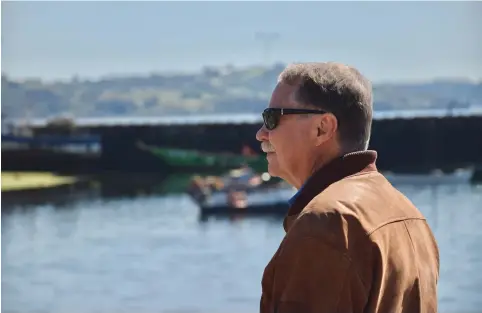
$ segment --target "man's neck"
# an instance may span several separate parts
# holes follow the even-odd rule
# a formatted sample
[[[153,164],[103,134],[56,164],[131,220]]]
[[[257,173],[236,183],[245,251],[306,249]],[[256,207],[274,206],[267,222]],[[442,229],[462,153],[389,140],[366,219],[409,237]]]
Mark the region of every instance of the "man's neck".
[[[333,161],[334,159],[339,158],[343,155],[342,154],[336,153],[327,154],[325,153],[326,154],[321,154],[317,157],[316,157],[312,163],[313,164],[305,174],[295,181],[294,187],[298,189],[300,189],[311,176],[322,168],[326,165]]]

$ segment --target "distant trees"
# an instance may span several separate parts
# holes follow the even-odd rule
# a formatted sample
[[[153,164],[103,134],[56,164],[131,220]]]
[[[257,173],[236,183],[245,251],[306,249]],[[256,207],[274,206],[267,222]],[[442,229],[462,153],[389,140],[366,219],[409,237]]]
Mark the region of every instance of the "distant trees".
[[[283,68],[283,63],[268,67],[257,67],[237,68],[230,66],[217,68],[208,66],[198,73],[186,74],[151,74],[141,77],[123,77],[107,78],[97,81],[84,81],[75,76],[68,82],[47,83],[40,80],[14,81],[2,72],[2,112],[6,112],[9,117],[49,117],[68,112],[75,116],[123,116],[136,115],[147,116],[173,114],[186,114],[224,112],[237,112],[241,113],[260,112],[267,104],[278,75]],[[375,110],[405,109],[454,108],[482,105],[482,83],[456,80],[452,81],[443,80],[421,84],[384,84],[374,85]]]

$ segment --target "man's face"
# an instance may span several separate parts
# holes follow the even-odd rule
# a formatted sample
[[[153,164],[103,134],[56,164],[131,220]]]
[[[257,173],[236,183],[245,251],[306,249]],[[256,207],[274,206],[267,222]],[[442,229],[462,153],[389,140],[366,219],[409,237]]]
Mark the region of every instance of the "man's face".
[[[268,166],[268,170],[271,175],[279,177],[294,185],[298,184],[298,180],[307,172],[312,165],[314,154],[315,145],[313,140],[316,133],[315,120],[308,115],[282,115],[278,125],[274,130],[269,130],[263,125],[256,134],[256,137],[261,143],[263,151],[267,153]],[[279,83],[274,90],[269,104],[269,108],[301,108],[299,104],[295,101],[294,95],[297,87]]]

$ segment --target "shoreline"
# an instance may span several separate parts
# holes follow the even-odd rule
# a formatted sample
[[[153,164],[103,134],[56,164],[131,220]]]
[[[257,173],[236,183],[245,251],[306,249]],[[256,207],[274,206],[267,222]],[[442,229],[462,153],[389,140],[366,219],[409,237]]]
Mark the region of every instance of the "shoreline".
[[[3,172],[2,170],[1,177],[1,193],[19,191],[38,190],[73,184],[79,180],[76,177],[70,176],[62,176],[49,172],[9,172],[11,171]]]

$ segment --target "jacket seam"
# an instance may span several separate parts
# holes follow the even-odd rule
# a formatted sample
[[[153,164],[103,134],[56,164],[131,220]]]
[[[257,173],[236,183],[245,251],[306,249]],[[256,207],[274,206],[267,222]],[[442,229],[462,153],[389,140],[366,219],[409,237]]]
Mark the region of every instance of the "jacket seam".
[[[421,217],[415,217],[411,218],[403,217],[404,218],[399,217],[398,218],[394,218],[387,221],[379,225],[372,230],[366,233],[366,236],[369,237],[376,231],[387,225],[398,222],[404,222],[407,220],[425,220],[425,218]],[[351,268],[353,265],[353,261],[349,253],[345,251],[343,251],[339,248],[335,246],[331,245],[324,241],[324,239],[320,238],[323,242],[331,247],[343,255],[349,262]],[[354,267],[353,271],[356,275],[357,279],[361,282],[365,289],[368,290],[368,285],[362,278],[359,273],[358,268]],[[360,240],[357,240],[354,245],[355,247],[359,244]],[[304,236],[307,237],[316,238],[318,237],[312,236]],[[406,227],[405,223],[404,224]]]
[[[339,253],[349,261],[349,268],[353,267],[353,261],[348,251],[344,251],[338,247],[335,246],[325,241],[322,237],[310,235],[305,235],[300,238],[303,239],[311,239],[320,240],[326,245],[327,245]],[[427,220],[422,217],[413,217],[409,218],[405,217],[398,217],[386,221],[366,233],[366,236],[369,237],[375,232],[385,226],[395,223],[399,222],[403,222],[407,220]],[[368,289],[368,285],[362,278],[359,273],[358,268],[355,267],[353,270],[357,278],[362,284],[367,291]],[[359,245],[360,240],[357,240],[354,245],[355,246]],[[361,174],[366,174],[365,172]]]
[[[371,230],[366,233],[367,236],[371,236],[373,233],[382,228],[390,224],[396,223],[399,222],[403,222],[409,220],[420,220],[424,221],[427,220],[423,217],[398,217],[386,221],[383,223],[375,227]]]
[[[406,221],[403,221],[404,226],[408,236],[409,237],[412,248],[412,251],[415,255],[415,247],[413,242],[412,237],[409,231],[407,226]],[[417,278],[420,279],[420,275],[419,268],[417,265]],[[423,302],[423,293],[420,294],[420,300],[422,304]]]
[[[372,230],[367,232],[365,236],[369,237],[376,231],[387,225],[398,222],[403,222],[407,220],[425,220],[425,218],[417,217],[411,218],[403,217],[397,217],[399,218],[395,218],[388,220],[372,229]],[[368,284],[363,280],[362,279],[358,271],[358,268],[355,268],[354,270],[358,278],[363,285],[368,291]],[[360,240],[360,238],[355,242],[354,247],[355,247],[359,244]],[[351,264],[352,263],[351,259],[347,256],[350,260]]]

